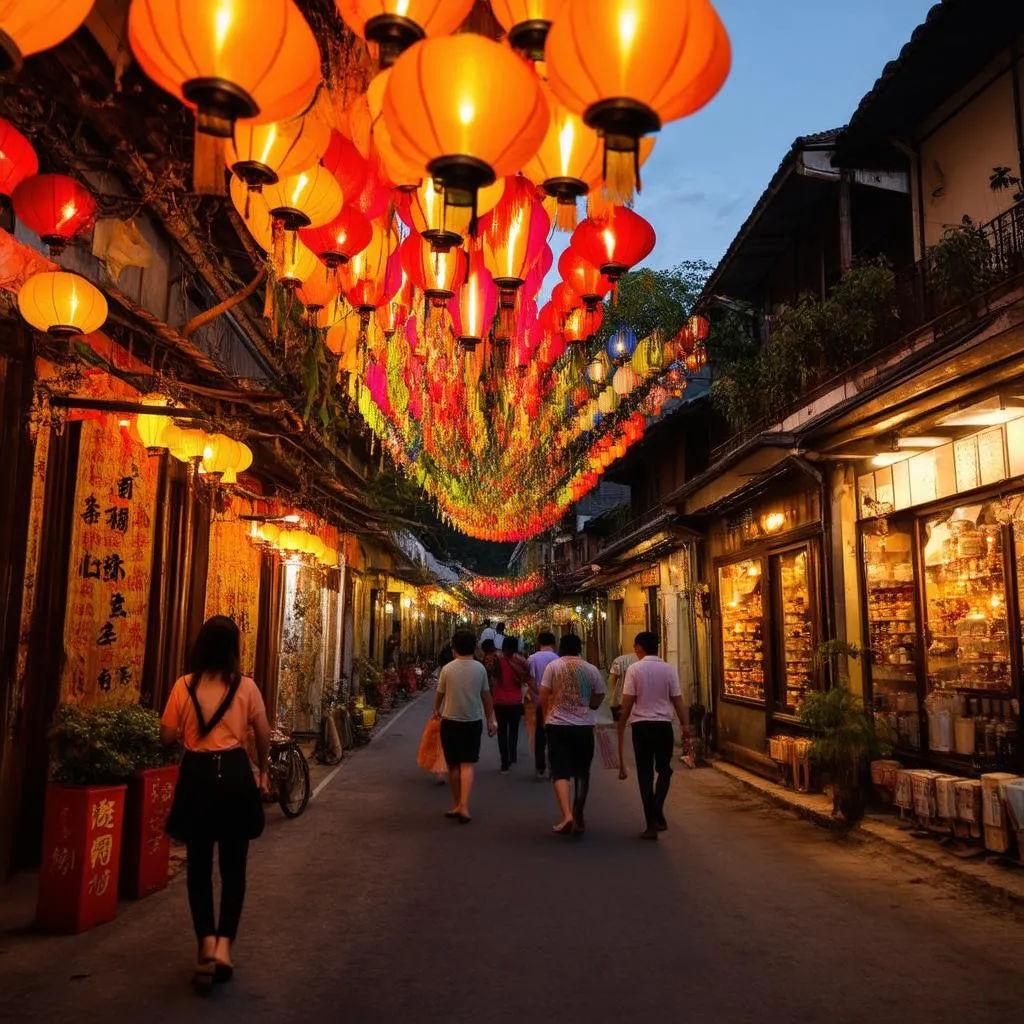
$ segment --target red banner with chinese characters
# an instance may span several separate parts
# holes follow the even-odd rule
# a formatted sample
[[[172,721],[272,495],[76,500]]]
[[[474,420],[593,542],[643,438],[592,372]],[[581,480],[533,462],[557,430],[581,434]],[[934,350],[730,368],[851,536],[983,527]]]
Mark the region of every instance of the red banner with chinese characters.
[[[64,636],[66,658],[62,681],[62,701],[97,706],[113,706],[138,702],[144,657],[152,555],[156,468],[141,445],[131,439],[111,415],[82,423],[69,572],[69,584]]]

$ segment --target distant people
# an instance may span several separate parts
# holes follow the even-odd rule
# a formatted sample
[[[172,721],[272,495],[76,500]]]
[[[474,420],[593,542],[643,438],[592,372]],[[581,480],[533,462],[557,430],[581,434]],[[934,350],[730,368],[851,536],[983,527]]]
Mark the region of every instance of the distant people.
[[[400,646],[401,642],[400,629],[397,625],[389,638],[385,641],[383,653],[383,668],[386,670],[393,670],[399,667]]]
[[[501,774],[509,774],[512,765],[517,764],[518,740],[523,714],[523,688],[529,674],[526,661],[518,652],[518,640],[514,637],[504,637],[502,651],[495,659],[495,671],[492,688],[498,731],[497,735],[501,762]]]
[[[502,650],[505,637],[505,622],[498,622],[495,628],[494,642],[496,650],[500,652]]]
[[[636,654],[629,652],[621,655],[614,660],[609,671],[608,684],[608,703],[614,721],[618,721],[620,716],[622,700],[622,688],[625,675],[628,668],[637,661]]]
[[[582,643],[579,635],[567,634],[560,641],[558,658],[550,662],[545,669],[540,684],[541,705],[544,710],[544,725],[556,797],[561,818],[551,831],[559,835],[582,834],[585,828],[584,813],[595,746],[594,727],[596,723],[595,712],[605,697],[606,687],[598,669],[581,657]]]
[[[668,828],[664,807],[671,783],[672,771],[671,764],[675,741],[672,720],[673,707],[686,735],[689,731],[689,710],[683,702],[677,670],[658,656],[659,639],[653,632],[640,632],[635,638],[636,661],[626,672],[623,686],[622,713],[618,721],[620,779],[628,778],[623,757],[624,735],[627,722],[631,722],[633,747],[638,781],[645,819],[645,827],[639,838],[656,841],[660,833]]]
[[[479,645],[482,649],[484,644],[489,640],[495,644],[496,631],[494,630],[490,619],[485,619],[483,623],[483,628],[479,638]]]
[[[263,807],[245,745],[249,729],[254,730],[261,790],[269,792],[270,730],[263,699],[254,681],[240,673],[240,630],[230,618],[215,615],[202,626],[191,651],[190,673],[176,680],[161,720],[161,739],[166,746],[180,740],[185,750],[166,828],[171,836],[187,845],[187,895],[198,945],[194,982],[199,988],[230,980],[233,974],[232,946],[237,934],[245,893],[249,841],[261,835],[265,823]],[[213,859],[217,846],[221,891],[219,917],[214,912]]]
[[[434,715],[440,719],[440,737],[448,769],[452,805],[446,816],[467,825],[471,820],[469,800],[475,776],[475,766],[479,759],[482,734],[485,721],[489,736],[493,736],[497,728],[487,672],[483,665],[475,660],[476,638],[471,631],[457,631],[453,638],[454,659],[441,670],[435,695]]]
[[[546,742],[543,716],[540,712],[540,684],[546,667],[553,661],[557,660],[558,655],[555,649],[556,637],[550,631],[542,631],[537,638],[538,650],[527,659],[527,664],[530,675],[528,695],[533,708],[537,712],[534,729],[534,754],[536,775],[539,780],[545,778],[547,773]]]
[[[442,668],[454,659],[454,655],[451,640],[449,640],[441,650],[437,656],[438,668]]]

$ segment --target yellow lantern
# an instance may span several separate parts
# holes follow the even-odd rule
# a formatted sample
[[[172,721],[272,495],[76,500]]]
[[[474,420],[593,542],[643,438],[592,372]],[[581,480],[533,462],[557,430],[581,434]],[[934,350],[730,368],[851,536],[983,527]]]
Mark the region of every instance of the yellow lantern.
[[[203,430],[196,428],[178,428],[178,432],[174,436],[168,435],[170,454],[180,461],[200,463],[204,456],[208,435]]]
[[[444,188],[438,186],[433,178],[428,177],[422,181],[418,188],[410,192],[400,208],[404,220],[429,242],[436,252],[446,252],[460,244],[469,231],[472,211],[465,207],[452,206],[446,201]],[[497,205],[505,191],[505,179],[501,178],[493,184],[480,190],[478,194],[477,215],[481,217]]]
[[[610,362],[606,353],[603,348],[594,357],[588,365],[586,369],[586,375],[591,384],[596,387],[600,387],[604,385],[607,380],[610,368]]]
[[[547,37],[546,55],[549,84],[557,99],[603,135],[608,158],[605,178],[616,193],[631,190],[638,172],[637,143],[642,136],[659,131],[663,124],[696,112],[718,92],[730,70],[731,54],[728,36],[710,0],[567,0]]]
[[[336,272],[332,271],[322,262],[318,260],[316,268],[302,283],[297,292],[297,297],[306,308],[308,314],[315,322],[318,314],[332,306],[339,295],[340,286]]]
[[[262,537],[265,542],[272,547],[278,546],[280,537],[282,530],[277,524],[267,522],[262,524],[260,531]]]
[[[251,192],[246,184],[237,176],[232,175],[229,187],[229,192],[232,203],[238,213],[242,218],[250,234],[259,247],[269,253],[273,248],[273,220],[265,196],[259,193]]]
[[[337,180],[323,165],[317,165],[302,172],[282,179],[275,183],[266,185],[263,192],[272,217],[283,223],[286,230],[294,231],[304,227],[320,227],[330,222],[340,213],[343,203],[343,195]]]
[[[607,415],[615,411],[619,404],[619,397],[612,388],[609,387],[602,391],[598,397],[598,411],[603,415]]]
[[[536,153],[548,129],[549,115],[536,75],[509,49],[471,32],[454,36],[424,40],[406,51],[393,66],[385,91],[383,113],[394,147],[402,157],[444,184],[450,204],[474,207],[478,189],[491,184],[499,177],[513,174]]]
[[[363,39],[380,45],[381,64],[388,66],[408,47],[427,36],[442,36],[450,34],[463,22],[473,6],[474,0],[334,0],[342,19]]]
[[[362,325],[358,315],[352,313],[327,332],[325,343],[328,349],[339,357],[339,369],[352,373],[359,372],[359,346]]]
[[[252,188],[258,189],[266,185],[271,185],[286,177],[297,175],[314,167],[326,151],[331,138],[329,125],[311,113],[297,119],[260,125],[249,122],[237,123],[227,149],[228,165],[234,174]]]
[[[249,469],[253,461],[253,452],[244,442],[236,442],[236,457],[233,466],[226,469],[221,480],[222,484],[237,484],[237,475]]]
[[[150,453],[156,453],[167,449],[162,437],[171,421],[168,417],[161,415],[149,415],[140,413],[136,417],[136,431],[141,442]],[[168,398],[160,393],[151,393],[140,397],[140,404],[157,408],[166,408],[169,404]]]
[[[491,7],[495,17],[508,34],[509,43],[515,48],[522,51],[530,60],[539,61],[544,60],[545,44],[551,24],[567,0],[491,0]]]
[[[618,368],[615,373],[612,380],[612,386],[615,393],[621,397],[626,397],[638,386],[639,380],[636,373],[630,365],[626,364]]]
[[[94,0],[7,0],[0,7],[0,75],[15,74],[20,71],[24,58],[51,48],[62,42],[76,31],[84,21],[93,5]]]
[[[322,562],[327,549],[323,540],[318,536],[314,535],[310,535],[307,545],[307,553],[311,555],[316,561]]]
[[[318,267],[322,266],[314,253],[295,237],[290,237],[285,240],[283,257],[277,271],[279,283],[287,290],[294,290],[300,286],[315,273]]]
[[[302,531],[296,530],[282,530],[278,539],[278,546],[283,553],[292,554],[300,552],[302,541]]]
[[[224,434],[216,433],[207,435],[202,457],[202,465],[206,473],[210,475],[219,481],[228,470],[234,468],[239,454],[239,447],[238,442]]]
[[[22,316],[31,326],[56,338],[66,338],[93,333],[101,328],[106,320],[108,311],[107,302],[102,292],[82,276],[64,271],[48,271],[32,275],[22,285],[18,293],[18,307]]]

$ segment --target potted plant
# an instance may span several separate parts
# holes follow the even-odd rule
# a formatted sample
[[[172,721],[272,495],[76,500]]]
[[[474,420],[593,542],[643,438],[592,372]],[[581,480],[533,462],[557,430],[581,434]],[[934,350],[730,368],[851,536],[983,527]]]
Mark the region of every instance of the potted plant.
[[[141,898],[166,887],[168,880],[170,840],[164,828],[170,810],[178,775],[178,765],[168,763],[160,739],[159,717],[156,712],[134,705],[119,709],[116,740],[120,748],[128,754],[135,766],[135,771],[128,783],[122,850],[120,895],[130,898]]]
[[[940,240],[928,249],[929,269],[933,286],[940,297],[951,305],[959,306],[974,300],[992,285],[995,275],[995,253],[982,227],[974,223],[969,216],[964,216],[960,224],[947,227]]]
[[[76,933],[113,919],[116,915],[127,783],[138,767],[139,749],[146,744],[140,734],[148,733],[156,716],[136,708],[86,708],[67,704],[59,707],[50,730],[51,769],[44,814],[43,850],[36,923],[44,931]]]
[[[812,743],[809,752],[810,759],[826,779],[833,796],[833,814],[850,827],[864,816],[870,761],[882,754],[882,744],[876,732],[874,720],[859,697],[851,692],[848,680],[837,671],[840,657],[858,658],[862,652],[855,645],[833,640],[820,645],[816,652],[817,661],[832,664],[834,685],[829,689],[810,693],[802,702],[799,711],[800,720],[812,732]]]

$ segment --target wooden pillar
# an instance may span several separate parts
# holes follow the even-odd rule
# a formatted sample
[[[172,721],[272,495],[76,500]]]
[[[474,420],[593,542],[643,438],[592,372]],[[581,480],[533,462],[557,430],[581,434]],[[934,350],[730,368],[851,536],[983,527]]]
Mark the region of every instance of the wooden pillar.
[[[839,212],[840,270],[844,274],[851,269],[853,261],[852,214],[851,181],[850,172],[843,170],[840,181]]]
[[[280,560],[271,552],[264,552],[261,559],[260,574],[260,591],[255,662],[256,682],[262,693],[272,725],[276,712],[276,702],[283,608],[283,574]]]

